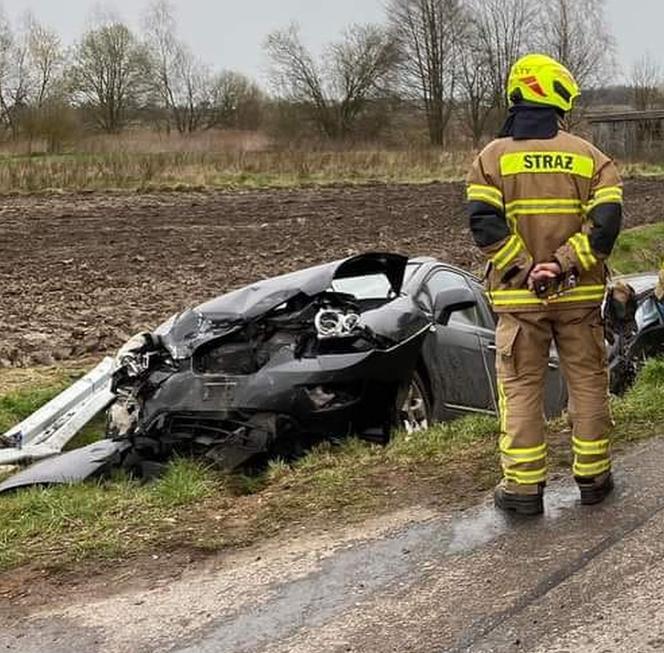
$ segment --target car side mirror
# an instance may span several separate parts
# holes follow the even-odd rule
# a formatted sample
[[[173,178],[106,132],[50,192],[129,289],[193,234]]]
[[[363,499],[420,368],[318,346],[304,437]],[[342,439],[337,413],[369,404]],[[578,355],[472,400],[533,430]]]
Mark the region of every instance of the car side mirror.
[[[446,327],[449,322],[450,318],[453,313],[471,308],[477,306],[477,300],[475,295],[470,288],[458,287],[460,288],[449,288],[438,293],[435,299],[434,308],[434,316],[437,323]]]

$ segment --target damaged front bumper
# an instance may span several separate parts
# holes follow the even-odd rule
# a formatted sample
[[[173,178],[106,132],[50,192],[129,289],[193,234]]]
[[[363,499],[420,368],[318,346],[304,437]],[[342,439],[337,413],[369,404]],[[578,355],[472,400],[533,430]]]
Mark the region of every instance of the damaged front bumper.
[[[138,389],[134,386],[130,390],[118,388],[118,399],[110,413],[110,435],[116,438],[129,438],[145,456],[160,459],[170,456],[174,450],[183,453],[205,454],[223,467],[234,468],[253,455],[270,449],[276,442],[304,436],[313,438],[344,434],[352,430],[359,433],[382,431],[386,439],[394,416],[398,388],[411,376],[429,326],[425,326],[405,341],[388,349],[348,354],[323,355],[312,358],[297,358],[291,349],[281,351],[256,373],[249,375],[228,375],[200,374],[191,360],[185,362],[180,370],[169,373],[160,368],[148,373]]]
[[[370,254],[269,280],[219,298],[167,321],[157,331],[134,338],[120,353],[113,388],[118,398],[110,413],[109,437],[130,439],[143,458],[164,459],[176,452],[207,455],[226,467],[234,467],[256,453],[272,450],[275,444],[357,432],[387,437],[394,422],[399,389],[410,380],[432,321],[410,296],[400,294],[407,258],[388,254]]]

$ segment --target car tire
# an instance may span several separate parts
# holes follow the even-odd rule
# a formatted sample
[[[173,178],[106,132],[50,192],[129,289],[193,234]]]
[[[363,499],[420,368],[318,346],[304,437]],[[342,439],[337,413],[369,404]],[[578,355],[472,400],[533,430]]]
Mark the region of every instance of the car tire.
[[[427,385],[422,375],[416,370],[412,377],[409,385],[405,393],[405,398],[402,394],[401,405],[398,411],[399,416],[398,427],[410,434],[426,430],[432,425],[432,414],[431,401]]]

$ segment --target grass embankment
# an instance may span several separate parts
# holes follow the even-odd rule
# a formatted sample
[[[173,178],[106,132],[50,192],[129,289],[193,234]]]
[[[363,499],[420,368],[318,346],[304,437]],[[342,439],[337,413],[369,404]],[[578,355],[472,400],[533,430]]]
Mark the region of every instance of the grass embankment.
[[[12,156],[0,158],[0,193],[37,192],[52,190],[77,191],[106,190],[182,190],[214,188],[260,188],[334,184],[353,184],[377,182],[427,182],[464,179],[470,158],[470,153],[446,153],[432,148],[405,150],[347,150],[319,151],[293,150],[194,152],[77,154],[54,156]]]
[[[0,570],[30,562],[47,566],[67,566],[78,561],[124,557],[139,553],[182,549],[213,551],[247,544],[278,532],[354,521],[371,514],[415,504],[450,507],[467,504],[492,486],[498,479],[496,452],[497,422],[491,418],[473,418],[434,427],[426,432],[409,436],[399,433],[387,447],[374,446],[352,439],[336,447],[324,444],[290,466],[276,460],[261,476],[225,475],[201,463],[176,459],[161,480],[145,486],[123,476],[104,482],[91,482],[77,486],[27,490],[0,498]],[[619,443],[659,435],[664,419],[664,361],[653,361],[647,365],[635,387],[624,398],[613,401],[617,424],[615,439]],[[26,415],[34,406],[59,390],[59,386],[46,386],[12,393],[0,402],[0,419],[4,423]],[[568,469],[570,458],[567,435],[561,422],[552,424],[552,469]]]
[[[467,504],[494,484],[499,476],[496,455],[497,420],[485,417],[457,421],[411,436],[399,433],[387,447],[372,446],[352,439],[339,446],[323,445],[290,466],[276,460],[261,476],[224,475],[203,464],[184,460],[174,460],[164,478],[148,486],[121,476],[107,482],[22,492],[0,498],[0,570],[31,562],[41,565],[69,565],[77,561],[115,558],[141,553],[183,548],[210,551],[246,544],[286,529],[309,528],[360,519],[367,515],[417,503],[448,507]],[[664,421],[664,361],[651,361],[626,397],[614,400],[616,445],[661,434]],[[0,433],[63,389],[79,371],[50,369],[41,371],[6,370],[0,374]],[[625,232],[617,249],[614,265],[622,272],[651,268],[664,252],[664,225],[654,225]],[[552,425],[550,461],[554,469],[569,470],[570,456],[565,424],[560,420]],[[100,435],[100,424],[89,427],[71,446],[81,445]]]
[[[650,270],[658,270],[664,260],[664,222],[635,228],[625,231],[621,236],[610,261],[611,266],[618,274],[626,274]]]

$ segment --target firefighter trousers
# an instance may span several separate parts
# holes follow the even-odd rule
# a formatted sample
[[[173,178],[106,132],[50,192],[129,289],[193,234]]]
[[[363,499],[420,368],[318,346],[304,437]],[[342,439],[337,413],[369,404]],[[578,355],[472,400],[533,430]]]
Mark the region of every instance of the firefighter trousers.
[[[500,450],[505,485],[511,492],[530,493],[547,479],[544,404],[551,342],[556,344],[569,395],[568,412],[573,429],[572,448],[574,455],[573,475],[580,479],[593,479],[611,470],[608,433],[611,425],[609,402],[609,384],[604,329],[599,308],[549,309],[537,312],[500,313],[496,337],[498,390],[501,425]]]

